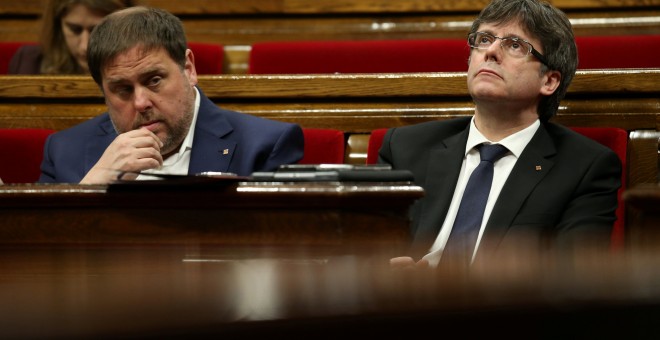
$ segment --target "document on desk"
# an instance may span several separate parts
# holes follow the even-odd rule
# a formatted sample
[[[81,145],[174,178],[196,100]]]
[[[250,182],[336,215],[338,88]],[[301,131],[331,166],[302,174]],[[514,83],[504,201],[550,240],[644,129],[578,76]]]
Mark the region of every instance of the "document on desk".
[[[414,180],[412,172],[405,170],[394,170],[388,165],[362,165],[340,164],[323,164],[307,165],[296,164],[292,165],[283,165],[277,171],[267,172],[255,172],[250,176],[253,181],[301,182],[326,181],[355,182],[410,182]]]

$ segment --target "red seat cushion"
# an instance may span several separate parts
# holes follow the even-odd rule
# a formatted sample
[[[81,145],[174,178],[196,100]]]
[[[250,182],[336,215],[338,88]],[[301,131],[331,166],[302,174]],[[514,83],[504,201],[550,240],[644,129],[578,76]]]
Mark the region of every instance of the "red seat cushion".
[[[40,173],[40,166],[43,156],[44,144],[47,136],[56,131],[55,130],[45,129],[0,129],[0,159],[4,160],[0,166],[0,178],[5,183],[30,183],[35,182],[39,179]]]
[[[308,41],[286,42],[265,42],[253,44],[250,54],[249,74],[303,74],[336,73],[396,73],[419,72],[467,72],[469,49],[466,39],[433,39],[431,40],[382,40],[360,41]]]

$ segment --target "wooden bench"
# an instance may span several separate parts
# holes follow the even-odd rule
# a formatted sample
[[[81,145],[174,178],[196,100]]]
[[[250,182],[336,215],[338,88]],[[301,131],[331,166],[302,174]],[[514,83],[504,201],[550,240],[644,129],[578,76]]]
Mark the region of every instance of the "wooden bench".
[[[473,114],[473,104],[467,93],[465,73],[405,73],[400,74],[304,75],[235,75],[201,76],[199,83],[201,90],[221,107],[272,119],[298,123],[303,127],[340,129],[347,134],[345,163],[366,163],[366,152],[369,133],[378,128],[398,126]],[[660,109],[660,69],[638,69],[634,70],[590,70],[578,72],[554,120],[568,126],[608,126],[619,127],[629,132],[630,139],[628,187],[641,183],[656,183],[658,170],[658,141]],[[46,128],[58,130],[69,127],[104,112],[106,108],[100,91],[91,78],[83,76],[0,76],[0,128]]]
[[[346,1],[324,0],[223,0],[196,0],[182,1],[160,0],[136,0],[138,4],[163,8],[179,16],[183,22],[190,41],[215,43],[225,46],[225,73],[240,74],[247,72],[250,47],[254,42],[275,41],[294,41],[412,39],[465,38],[474,17],[490,0],[437,1],[433,0],[366,0]],[[660,34],[660,6],[649,1],[613,0],[604,1],[582,0],[553,0],[553,4],[568,13],[577,36],[638,34]],[[26,0],[19,3],[5,1],[0,4],[0,41],[38,41],[40,27],[39,19],[43,6],[43,0]]]

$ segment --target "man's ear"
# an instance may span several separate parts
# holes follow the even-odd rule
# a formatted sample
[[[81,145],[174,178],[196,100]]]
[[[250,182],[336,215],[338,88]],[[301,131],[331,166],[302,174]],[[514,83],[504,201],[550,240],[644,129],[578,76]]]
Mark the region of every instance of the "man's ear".
[[[191,86],[195,86],[198,82],[196,70],[194,60],[194,55],[191,49],[187,49],[186,52],[186,59],[184,67],[184,71],[188,77]]]
[[[543,78],[544,80],[543,86],[541,88],[541,94],[547,96],[552,95],[559,86],[561,82],[561,73],[558,71],[551,70],[546,72]]]

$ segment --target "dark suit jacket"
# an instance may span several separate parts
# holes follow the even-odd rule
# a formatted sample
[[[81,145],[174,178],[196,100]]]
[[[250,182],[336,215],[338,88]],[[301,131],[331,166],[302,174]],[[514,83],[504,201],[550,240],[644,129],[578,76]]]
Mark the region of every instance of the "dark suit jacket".
[[[301,127],[295,124],[275,121],[237,112],[220,109],[200,91],[201,99],[196,125],[189,167],[189,175],[206,171],[229,172],[246,177],[256,171],[273,171],[283,164],[297,163],[302,157],[304,141]],[[100,158],[104,151],[117,136],[107,112],[71,128],[51,134],[46,141],[39,182],[78,183]]]
[[[37,45],[33,45],[24,45],[19,48],[12,57],[8,69],[8,74],[22,74],[33,75],[40,74],[40,68],[43,55],[41,47]]]
[[[549,246],[572,247],[577,242],[591,242],[602,245],[608,243],[613,224],[616,219],[617,191],[620,186],[622,166],[616,154],[610,149],[567,128],[551,123],[543,123],[524,150],[504,185],[487,223],[475,261],[497,249],[520,246],[521,240],[534,250]],[[470,117],[446,121],[437,121],[391,129],[386,133],[379,155],[379,162],[391,164],[394,169],[408,169],[413,172],[416,184],[424,188],[426,195],[411,208],[413,246],[411,256],[416,257],[426,254],[437,236],[445,218],[454,192],[461,167],[469,130]]]

